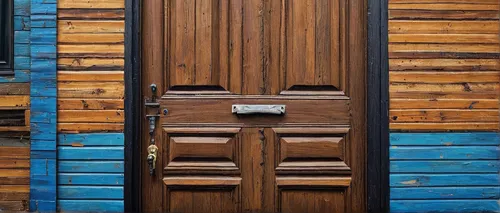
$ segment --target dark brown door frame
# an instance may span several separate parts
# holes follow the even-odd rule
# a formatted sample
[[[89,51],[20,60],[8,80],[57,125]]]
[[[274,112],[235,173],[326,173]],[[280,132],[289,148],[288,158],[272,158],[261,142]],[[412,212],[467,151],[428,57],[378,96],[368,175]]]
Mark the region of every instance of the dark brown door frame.
[[[389,158],[388,154],[389,142],[388,113],[388,19],[388,0],[366,0],[367,6],[367,69],[367,89],[368,93],[367,108],[367,179],[367,206],[368,212],[378,213],[389,211]],[[141,113],[142,102],[141,97],[141,57],[140,33],[141,4],[142,0],[125,0],[126,4],[125,9],[126,18],[125,39],[125,187],[125,212],[137,212],[141,210],[140,163],[137,159],[140,155]]]

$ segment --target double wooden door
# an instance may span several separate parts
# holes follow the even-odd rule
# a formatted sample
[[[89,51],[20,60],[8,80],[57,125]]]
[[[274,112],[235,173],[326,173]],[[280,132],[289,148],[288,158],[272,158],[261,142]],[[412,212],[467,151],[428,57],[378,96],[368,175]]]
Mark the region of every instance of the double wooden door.
[[[366,139],[365,78],[365,6],[363,0],[148,0],[142,2],[142,93],[145,104],[143,108],[143,132],[141,164],[142,210],[149,212],[301,212],[366,212],[365,143]],[[154,153],[147,149],[152,144],[159,149]],[[150,84],[155,84],[158,92],[152,93]],[[149,162],[155,173],[150,174]]]

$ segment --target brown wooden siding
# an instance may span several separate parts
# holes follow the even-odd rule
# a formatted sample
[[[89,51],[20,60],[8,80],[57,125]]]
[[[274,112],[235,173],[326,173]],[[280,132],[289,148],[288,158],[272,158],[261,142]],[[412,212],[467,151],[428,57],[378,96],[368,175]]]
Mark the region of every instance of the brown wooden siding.
[[[92,132],[118,132],[123,131],[124,111],[123,113],[124,83],[123,79],[124,61],[124,0],[119,0],[59,0],[58,5],[58,127],[59,132],[73,133]]]
[[[438,131],[449,130],[497,130],[499,126],[499,116],[500,66],[499,59],[500,55],[499,36],[499,0],[478,0],[474,1],[458,0],[389,0],[389,13],[390,103],[390,126],[392,130]]]

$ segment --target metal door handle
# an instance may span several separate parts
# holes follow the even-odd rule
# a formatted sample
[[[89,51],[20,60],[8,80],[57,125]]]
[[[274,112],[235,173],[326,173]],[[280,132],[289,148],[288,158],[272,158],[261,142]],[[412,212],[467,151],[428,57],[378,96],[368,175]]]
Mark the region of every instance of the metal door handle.
[[[232,105],[232,113],[235,114],[239,115],[260,114],[267,114],[280,115],[284,115],[286,111],[286,105],[250,105],[234,104],[236,105]]]

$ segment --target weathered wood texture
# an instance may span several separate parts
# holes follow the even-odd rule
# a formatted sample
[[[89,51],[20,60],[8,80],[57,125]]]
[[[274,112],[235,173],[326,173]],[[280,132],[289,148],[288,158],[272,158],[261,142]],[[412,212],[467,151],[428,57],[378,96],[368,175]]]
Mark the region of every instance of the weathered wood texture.
[[[102,0],[83,1],[79,0],[60,0],[58,4],[58,123],[58,131],[67,133],[104,132],[123,132],[124,113],[123,111],[124,85],[123,73],[124,59],[124,0],[114,0],[110,1]]]
[[[499,153],[500,133],[484,132],[482,133],[391,133],[390,161],[390,184],[391,212],[500,212],[500,206],[497,201],[500,197],[500,157]]]
[[[30,149],[29,145],[30,133],[30,127],[29,123],[30,119],[30,59],[31,55],[30,50],[30,34],[31,28],[30,11],[30,1],[25,0],[23,1],[14,1],[14,71],[14,75],[4,76],[0,76],[0,211],[28,211],[30,192]]]
[[[124,137],[122,133],[92,133],[88,134],[59,134],[58,139],[58,160],[57,171],[58,185],[57,189],[58,205],[58,211],[67,212],[110,211],[118,212],[123,211],[124,157]],[[99,205],[88,205],[93,202],[99,202]]]
[[[418,131],[473,130],[495,131],[499,129],[499,104],[500,79],[499,10],[499,2],[495,0],[474,1],[452,0],[413,0],[409,1],[397,0],[389,0],[389,42],[390,74],[390,126],[392,130]]]
[[[57,206],[59,212],[77,212],[102,211],[122,212],[124,208],[123,194],[124,174],[124,138],[123,133],[124,123],[124,21],[125,15],[124,8],[125,0],[58,0],[58,80],[58,132],[57,195],[58,199]]]

